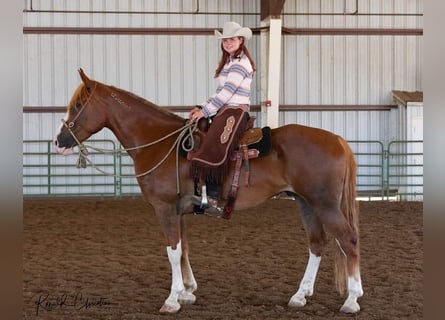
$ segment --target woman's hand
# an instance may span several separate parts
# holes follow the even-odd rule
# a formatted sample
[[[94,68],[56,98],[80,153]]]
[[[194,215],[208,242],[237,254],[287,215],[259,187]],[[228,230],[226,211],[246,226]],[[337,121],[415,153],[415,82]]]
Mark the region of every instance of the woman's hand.
[[[203,117],[204,117],[204,114],[201,108],[197,107],[196,107],[192,109],[189,114],[189,120],[193,121],[191,122],[195,122],[197,121]]]

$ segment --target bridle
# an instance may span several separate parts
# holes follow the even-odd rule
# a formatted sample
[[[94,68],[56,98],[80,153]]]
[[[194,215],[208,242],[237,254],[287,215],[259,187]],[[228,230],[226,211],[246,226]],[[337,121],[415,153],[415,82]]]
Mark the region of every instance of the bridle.
[[[66,119],[61,119],[62,122],[67,129],[71,132],[71,128],[73,128],[75,124],[75,121],[78,120],[79,117],[82,113],[90,101],[97,87],[97,82],[96,82],[91,92],[88,96],[86,100],[83,104],[81,108],[73,119],[68,123],[64,120]],[[78,142],[77,139],[76,142]]]
[[[197,126],[197,122],[188,122],[183,126],[154,141],[138,146],[126,148],[122,148],[117,150],[103,149],[83,144],[77,137],[72,129],[75,125],[75,123],[90,101],[97,87],[97,82],[93,88],[93,89],[76,115],[68,124],[63,118],[61,120],[63,124],[75,141],[80,150],[77,165],[78,168],[86,168],[87,162],[96,170],[108,176],[119,177],[135,177],[137,178],[149,174],[158,168],[171,154],[176,146],[176,169],[177,193],[180,194],[179,179],[179,151],[180,147],[187,152],[193,150],[194,146],[194,141],[193,132],[196,131]],[[152,146],[165,140],[178,133],[179,134],[175,141],[164,156],[155,166],[144,172],[134,175],[117,175],[108,173],[97,167],[88,157],[88,148],[89,148],[102,153],[115,154],[144,148]],[[187,141],[189,141],[189,145],[185,145]]]

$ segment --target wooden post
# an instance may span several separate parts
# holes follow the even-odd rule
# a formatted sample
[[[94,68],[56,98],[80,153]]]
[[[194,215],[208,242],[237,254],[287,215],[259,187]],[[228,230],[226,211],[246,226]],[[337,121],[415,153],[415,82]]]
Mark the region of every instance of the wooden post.
[[[261,108],[262,126],[267,125],[273,128],[279,127],[279,100],[280,82],[281,60],[281,33],[282,23],[281,19],[269,18],[261,22],[261,27],[269,25],[269,30],[263,31],[261,33],[261,56],[265,58],[261,62]]]

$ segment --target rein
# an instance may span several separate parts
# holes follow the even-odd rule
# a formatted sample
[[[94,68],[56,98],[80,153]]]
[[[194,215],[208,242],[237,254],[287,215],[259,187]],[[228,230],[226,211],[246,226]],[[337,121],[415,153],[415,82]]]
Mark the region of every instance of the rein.
[[[80,150],[77,165],[78,168],[86,168],[87,163],[96,170],[106,175],[119,178],[122,177],[135,177],[137,178],[149,174],[158,168],[171,154],[176,146],[176,175],[177,193],[180,194],[179,177],[179,148],[181,147],[187,152],[192,150],[194,146],[193,132],[197,129],[197,122],[190,122],[168,134],[152,142],[143,145],[115,150],[98,148],[88,145],[83,144],[76,136],[69,125],[64,120],[63,122],[65,126],[76,142]],[[108,173],[96,166],[88,157],[88,148],[89,148],[102,153],[113,154],[118,154],[124,152],[145,148],[155,145],[169,138],[178,133],[180,133],[170,148],[161,160],[154,166],[145,172],[135,175],[119,175]],[[185,145],[186,138],[190,138],[190,147]],[[181,139],[183,143],[180,143]]]

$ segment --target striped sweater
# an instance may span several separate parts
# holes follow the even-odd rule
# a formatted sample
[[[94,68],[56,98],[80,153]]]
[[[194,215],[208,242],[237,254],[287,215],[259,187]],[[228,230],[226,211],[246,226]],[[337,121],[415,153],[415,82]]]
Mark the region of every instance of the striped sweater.
[[[230,60],[225,66],[217,78],[217,88],[216,93],[209,98],[203,103],[200,105],[206,118],[213,116],[225,105],[246,105],[247,111],[250,104],[250,97],[251,85],[253,78],[253,69],[251,64],[246,55],[243,52],[240,58],[230,58]]]

